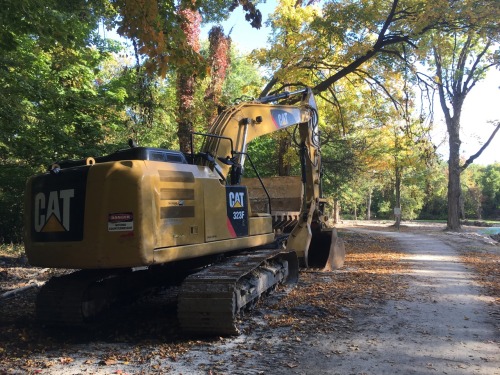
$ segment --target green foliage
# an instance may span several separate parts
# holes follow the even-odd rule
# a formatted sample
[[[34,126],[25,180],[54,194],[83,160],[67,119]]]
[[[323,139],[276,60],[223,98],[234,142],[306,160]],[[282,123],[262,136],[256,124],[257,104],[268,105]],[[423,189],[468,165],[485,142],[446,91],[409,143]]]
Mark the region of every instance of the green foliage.
[[[249,56],[243,55],[234,49],[231,49],[231,64],[227,78],[224,83],[221,101],[226,105],[231,104],[236,98],[247,97],[253,98],[257,97],[264,82],[264,80],[257,67]]]
[[[23,226],[22,215],[24,203],[24,196],[23,194],[27,178],[31,175],[35,173],[35,169],[25,165],[21,165],[14,163],[0,163],[0,243],[21,243]]]
[[[393,213],[393,208],[390,201],[384,200],[380,200],[376,206],[377,207],[375,215],[378,219],[385,218],[383,219],[388,219],[392,217]]]
[[[425,195],[423,206],[418,218],[423,219],[435,220],[437,219],[444,220],[447,216],[447,200],[446,196],[447,190],[447,165],[442,162],[430,166],[427,173],[425,175],[421,188]]]
[[[409,220],[413,220],[417,218],[421,210],[423,205],[423,201],[425,197],[423,192],[419,186],[415,184],[405,184],[403,190],[401,200],[402,218]]]
[[[277,142],[276,137],[269,135],[255,139],[248,146],[247,152],[250,156],[252,161],[256,167],[258,172],[261,177],[277,176],[277,164],[275,158],[270,157],[277,149]],[[245,177],[256,177],[249,163],[245,163]]]
[[[24,186],[28,176],[42,171],[56,160],[100,154],[105,151],[106,129],[117,128],[122,120],[121,114],[117,110],[124,100],[123,89],[103,81],[99,71],[116,49],[116,44],[100,40],[94,31],[104,8],[105,1],[51,1],[42,3],[28,0],[24,1],[8,1],[2,8],[2,22],[0,30],[0,210],[1,239],[5,241],[19,241],[21,237],[23,197]]]
[[[480,181],[483,188],[482,191],[483,196],[483,200],[482,204],[483,212],[484,217],[492,219],[496,219],[500,218],[500,163],[495,163],[486,167],[480,177]]]

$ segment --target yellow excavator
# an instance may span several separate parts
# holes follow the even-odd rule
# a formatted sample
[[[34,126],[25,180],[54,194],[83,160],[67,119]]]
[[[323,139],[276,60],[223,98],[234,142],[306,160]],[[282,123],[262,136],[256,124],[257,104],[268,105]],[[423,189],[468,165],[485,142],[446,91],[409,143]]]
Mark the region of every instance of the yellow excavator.
[[[179,285],[178,316],[181,327],[188,332],[212,334],[234,334],[238,332],[235,317],[279,284],[296,284],[300,265],[329,270],[343,266],[344,248],[335,231],[326,227],[321,186],[321,162],[317,107],[311,90],[307,88],[235,104],[219,115],[207,133],[193,133],[193,137],[202,137],[200,152],[185,153],[163,149],[134,146],[100,157],[54,163],[46,173],[28,179],[25,197],[25,247],[30,265],[42,267],[76,269],[72,273],[50,279],[41,289],[37,296],[36,313],[41,322],[52,325],[80,325],[93,319],[118,300],[138,296],[153,285]],[[284,228],[282,220],[273,220],[272,199],[263,185],[268,200],[263,213],[251,208],[250,190],[242,177],[246,168],[257,170],[246,152],[248,143],[254,138],[295,125],[295,138],[300,150],[301,173],[300,180],[302,198],[294,219]],[[278,103],[298,95],[301,102],[295,105]]]

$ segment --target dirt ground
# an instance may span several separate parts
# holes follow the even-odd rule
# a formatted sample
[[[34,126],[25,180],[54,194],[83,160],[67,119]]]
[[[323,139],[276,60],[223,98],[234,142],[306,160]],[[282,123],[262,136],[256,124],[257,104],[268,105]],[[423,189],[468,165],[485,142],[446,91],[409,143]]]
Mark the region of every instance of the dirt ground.
[[[234,337],[192,337],[183,335],[176,323],[175,291],[166,290],[130,305],[118,307],[94,324],[83,329],[59,330],[40,327],[34,316],[34,303],[39,286],[57,271],[30,267],[21,254],[0,250],[0,374],[323,374],[500,374],[500,245],[490,238],[476,233],[477,228],[467,228],[467,233],[447,234],[440,225],[403,225],[398,231],[384,223],[346,223],[339,231],[345,242],[347,255],[345,267],[335,272],[302,271],[298,286],[288,293],[281,289],[258,304],[257,309],[241,318],[242,335]],[[10,290],[21,290],[15,294],[5,296]]]

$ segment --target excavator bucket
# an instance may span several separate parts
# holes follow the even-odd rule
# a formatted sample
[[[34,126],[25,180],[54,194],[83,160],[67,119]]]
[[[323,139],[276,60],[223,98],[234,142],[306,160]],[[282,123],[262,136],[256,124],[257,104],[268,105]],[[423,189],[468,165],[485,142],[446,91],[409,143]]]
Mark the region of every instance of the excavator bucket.
[[[262,178],[262,183],[256,178],[244,178],[241,184],[247,186],[252,214],[271,213],[273,220],[273,228],[277,234],[286,234],[291,233],[299,222],[303,196],[303,185],[299,176],[283,176],[279,177]],[[300,236],[310,237],[310,242],[304,238],[296,242],[301,243],[309,243],[308,247],[298,252],[300,264],[308,268],[318,268],[324,271],[329,271],[343,267],[346,250],[343,242],[339,237],[335,228],[320,228],[319,222],[312,226],[311,231],[305,230],[300,230]],[[265,191],[262,185],[266,187]]]
[[[334,228],[330,228],[332,229],[312,231],[312,236],[308,251],[306,253],[307,262],[305,262],[308,268],[319,268],[325,271],[330,271],[343,267],[345,256],[345,247],[342,239],[338,237],[337,230]]]

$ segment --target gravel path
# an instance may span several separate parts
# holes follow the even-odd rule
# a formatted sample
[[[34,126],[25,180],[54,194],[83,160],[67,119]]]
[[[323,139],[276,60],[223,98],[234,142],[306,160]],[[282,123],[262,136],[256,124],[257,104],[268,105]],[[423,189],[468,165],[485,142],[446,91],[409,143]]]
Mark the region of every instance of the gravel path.
[[[327,319],[316,310],[309,315],[285,308],[269,309],[274,297],[258,311],[250,314],[248,322],[253,327],[240,336],[186,343],[186,350],[179,349],[175,340],[182,340],[178,336],[156,335],[156,342],[143,341],[151,334],[140,325],[131,327],[133,332],[139,332],[139,343],[126,337],[127,329],[120,329],[125,340],[121,343],[118,336],[91,338],[80,342],[52,340],[32,322],[29,314],[15,325],[3,324],[18,336],[21,348],[26,345],[25,341],[42,340],[30,360],[32,364],[21,364],[12,353],[0,366],[0,375],[35,373],[57,375],[96,374],[228,374],[232,375],[265,374],[350,375],[407,374],[500,375],[500,313],[493,297],[486,297],[474,281],[475,271],[466,267],[460,260],[460,250],[465,248],[465,240],[445,235],[442,231],[426,232],[392,232],[380,227],[376,230],[349,227],[344,230],[371,234],[372,240],[360,244],[383,242],[385,236],[399,242],[399,247],[406,255],[403,259],[410,267],[391,267],[396,277],[378,285],[385,287],[397,280],[400,292],[397,296],[375,300],[367,293],[353,299],[354,306],[347,304],[344,319],[334,320],[325,328]],[[305,329],[295,330],[289,326],[271,327],[263,314],[303,316]],[[351,264],[335,275],[344,277],[353,288],[370,288],[370,277],[358,285],[353,277],[357,268]],[[154,305],[149,309],[141,305],[140,315],[152,317],[159,331],[165,322],[158,318],[158,306]],[[340,279],[318,273],[317,278],[325,282],[313,283],[314,288],[332,289]],[[474,238],[470,239],[482,249],[487,246]],[[496,252],[499,246],[489,244],[488,251]],[[391,251],[381,246],[383,252]],[[0,342],[0,358],[3,350]],[[44,345],[53,348],[45,350]]]
[[[348,335],[328,341],[324,340],[322,346],[314,351],[335,353],[331,360],[319,361],[305,354],[301,358],[314,360],[302,365],[307,374],[469,374],[500,374],[500,358],[498,320],[495,320],[493,298],[481,296],[477,287],[471,279],[471,271],[462,264],[455,249],[435,236],[411,233],[377,232],[382,235],[392,237],[401,243],[402,247],[408,254],[406,261],[411,263],[413,281],[408,292],[409,299],[402,301],[390,301],[372,315],[355,317],[355,330]]]

